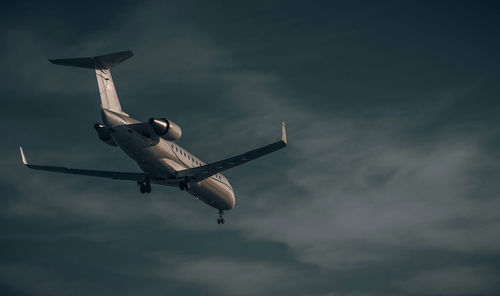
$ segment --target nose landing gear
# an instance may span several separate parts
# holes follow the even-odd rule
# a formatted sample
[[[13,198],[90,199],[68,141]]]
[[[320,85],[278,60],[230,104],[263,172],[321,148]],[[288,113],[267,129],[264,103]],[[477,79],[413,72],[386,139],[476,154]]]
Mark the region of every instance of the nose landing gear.
[[[149,178],[148,177],[145,181],[141,182],[142,181],[137,181],[137,183],[139,186],[139,187],[141,194],[148,193],[148,194],[151,193],[151,186]]]
[[[218,224],[224,224],[225,222],[224,217],[223,219],[223,214],[224,214],[223,210],[219,210],[219,213]]]

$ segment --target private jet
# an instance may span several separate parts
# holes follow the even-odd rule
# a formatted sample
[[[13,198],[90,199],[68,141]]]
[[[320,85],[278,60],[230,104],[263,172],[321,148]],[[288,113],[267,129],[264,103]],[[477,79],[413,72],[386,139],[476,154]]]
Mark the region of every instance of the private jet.
[[[172,121],[165,118],[151,118],[145,122],[134,119],[122,110],[110,72],[113,67],[133,56],[132,51],[124,51],[115,53],[92,57],[60,59],[49,59],[52,64],[84,68],[95,70],[101,102],[101,112],[102,122],[94,125],[98,138],[105,143],[111,146],[118,147],[127,155],[137,163],[142,172],[126,172],[79,169],[57,166],[39,165],[29,163],[21,146],[19,147],[22,161],[25,166],[31,169],[70,174],[125,180],[137,182],[140,192],[144,194],[151,194],[151,184],[177,187],[217,210],[219,215],[218,224],[224,224],[224,211],[231,210],[235,204],[235,194],[229,181],[221,172],[279,150],[287,146],[285,123],[281,124],[281,139],[271,144],[233,157],[210,163],[206,163],[175,142],[181,138],[182,132],[180,127]]]

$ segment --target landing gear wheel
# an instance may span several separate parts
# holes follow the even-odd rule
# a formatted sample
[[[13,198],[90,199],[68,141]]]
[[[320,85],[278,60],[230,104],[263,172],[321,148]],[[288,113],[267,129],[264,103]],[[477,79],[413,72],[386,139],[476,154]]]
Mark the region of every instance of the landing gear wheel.
[[[191,187],[189,180],[186,176],[185,181],[180,182],[179,185],[180,190],[184,191],[185,190],[189,190]]]
[[[149,178],[145,179],[147,180],[141,181],[137,181],[137,183],[139,186],[139,187],[141,194],[148,193],[148,194],[151,193],[151,186]]]
[[[223,210],[219,210],[219,213],[218,224],[224,224],[225,222],[224,217],[223,219],[223,214],[224,214]]]

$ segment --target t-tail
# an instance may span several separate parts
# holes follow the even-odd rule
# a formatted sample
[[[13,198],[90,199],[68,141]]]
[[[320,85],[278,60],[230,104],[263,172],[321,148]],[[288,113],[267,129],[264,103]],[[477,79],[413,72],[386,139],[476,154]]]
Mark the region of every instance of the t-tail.
[[[133,56],[132,52],[128,50],[128,51],[119,52],[110,54],[92,57],[61,59],[48,59],[53,64],[85,68],[95,69],[101,100],[102,108],[127,116],[129,115],[122,110],[111,75],[110,70],[113,67]]]

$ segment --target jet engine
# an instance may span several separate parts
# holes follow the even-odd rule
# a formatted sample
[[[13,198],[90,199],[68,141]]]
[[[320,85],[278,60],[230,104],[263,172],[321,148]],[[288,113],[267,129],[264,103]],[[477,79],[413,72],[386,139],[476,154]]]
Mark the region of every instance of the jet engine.
[[[95,123],[94,125],[94,129],[97,131],[99,139],[111,146],[112,146],[116,147],[117,145],[114,141],[104,125],[103,125],[99,123]]]
[[[150,118],[149,122],[155,132],[157,136],[161,137],[166,140],[170,141],[174,141],[178,140],[181,136],[182,135],[182,131],[180,127],[173,122],[164,118],[156,119],[158,118]]]

